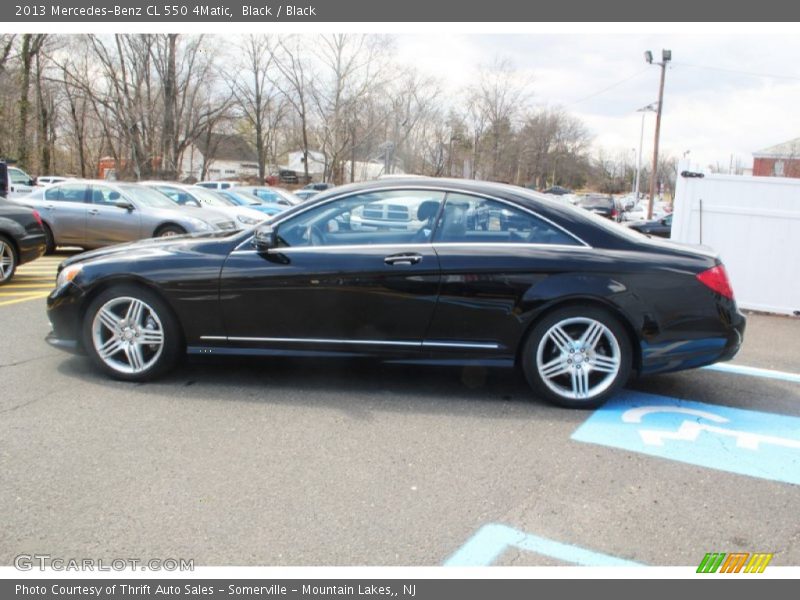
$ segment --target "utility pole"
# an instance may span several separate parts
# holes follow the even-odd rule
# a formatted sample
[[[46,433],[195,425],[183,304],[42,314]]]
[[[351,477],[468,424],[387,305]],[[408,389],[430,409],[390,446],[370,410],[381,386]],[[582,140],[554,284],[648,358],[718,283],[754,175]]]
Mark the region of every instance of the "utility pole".
[[[646,112],[656,112],[655,103],[653,103],[636,110],[642,113],[640,136],[636,166],[635,186],[634,187],[635,201],[638,205],[639,199],[641,169],[643,145],[643,137]]]
[[[652,219],[654,201],[658,177],[657,169],[661,118],[663,107],[663,98],[665,79],[666,65],[672,59],[671,50],[665,50],[662,50],[662,61],[657,63],[661,68],[659,95],[657,110],[655,132],[654,148],[650,187],[650,198],[648,207],[647,220]],[[652,52],[648,50],[645,54],[646,61],[650,64],[653,64],[653,59]]]

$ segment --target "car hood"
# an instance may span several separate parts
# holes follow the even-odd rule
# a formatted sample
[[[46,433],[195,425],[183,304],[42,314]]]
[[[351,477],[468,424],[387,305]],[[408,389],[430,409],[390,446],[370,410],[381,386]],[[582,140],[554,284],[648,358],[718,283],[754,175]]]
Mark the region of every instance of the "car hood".
[[[150,252],[154,251],[167,252],[189,251],[195,246],[216,239],[231,238],[232,231],[213,231],[158,238],[151,238],[123,244],[118,244],[84,252],[75,255],[62,262],[59,267],[59,271],[67,266],[92,260],[120,256],[127,258],[132,258],[139,252]]]

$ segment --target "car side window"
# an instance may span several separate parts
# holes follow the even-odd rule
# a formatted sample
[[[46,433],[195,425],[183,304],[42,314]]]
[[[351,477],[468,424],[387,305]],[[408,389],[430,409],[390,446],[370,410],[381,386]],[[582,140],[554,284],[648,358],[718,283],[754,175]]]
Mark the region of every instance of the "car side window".
[[[316,206],[280,224],[277,231],[279,244],[290,247],[345,245],[407,244],[430,242],[434,221],[444,199],[444,192],[421,190],[388,190],[350,196]]]
[[[113,205],[121,199],[121,194],[116,190],[103,186],[93,186],[92,191],[92,204]]]
[[[463,194],[448,194],[444,210],[437,228],[434,241],[444,243],[510,243],[566,245],[580,245],[575,239],[554,225],[523,210],[499,201]]]
[[[83,184],[66,184],[45,189],[45,200],[78,203],[82,203],[87,201],[89,187]]]

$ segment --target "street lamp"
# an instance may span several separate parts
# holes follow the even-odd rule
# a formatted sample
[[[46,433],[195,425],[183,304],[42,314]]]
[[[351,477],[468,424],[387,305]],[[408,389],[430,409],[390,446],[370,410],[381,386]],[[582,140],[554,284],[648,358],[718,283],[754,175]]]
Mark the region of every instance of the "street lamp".
[[[656,103],[655,102],[636,110],[642,114],[638,155],[636,166],[635,184],[634,186],[635,202],[638,203],[639,197],[642,156],[643,144],[643,136],[646,112],[658,112],[655,107]]]
[[[657,171],[659,142],[661,118],[663,106],[663,97],[665,78],[666,64],[672,60],[672,50],[662,49],[662,61],[654,63],[652,52],[648,50],[645,53],[645,60],[650,64],[656,64],[661,67],[661,71],[659,93],[659,97],[657,105],[657,110],[654,147],[650,186],[650,197],[647,216],[648,220],[652,219],[653,208],[657,179]]]

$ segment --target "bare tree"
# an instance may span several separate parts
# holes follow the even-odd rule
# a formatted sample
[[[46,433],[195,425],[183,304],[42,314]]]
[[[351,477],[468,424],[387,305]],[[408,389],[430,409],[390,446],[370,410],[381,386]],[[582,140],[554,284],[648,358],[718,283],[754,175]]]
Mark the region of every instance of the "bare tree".
[[[299,123],[303,157],[305,181],[309,179],[308,161],[309,157],[309,104],[311,92],[310,82],[313,78],[313,72],[310,67],[306,53],[303,48],[302,38],[296,35],[280,39],[274,57],[275,65],[282,77],[275,79],[275,84],[281,91],[297,116]]]
[[[284,119],[287,108],[286,98],[275,84],[274,42],[269,36],[250,34],[240,48],[242,53],[242,63],[228,80],[238,108],[252,133],[258,159],[258,175],[259,183],[263,184],[267,175],[267,166],[271,158],[274,162],[277,157],[269,155],[274,149],[274,143],[278,128]]]
[[[23,168],[29,168],[29,147],[28,124],[31,104],[29,100],[32,71],[46,38],[48,34],[23,34],[20,53],[21,73],[18,107],[18,120],[17,159]]]

